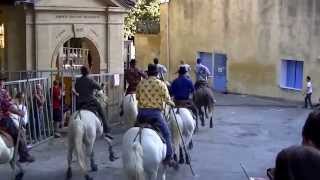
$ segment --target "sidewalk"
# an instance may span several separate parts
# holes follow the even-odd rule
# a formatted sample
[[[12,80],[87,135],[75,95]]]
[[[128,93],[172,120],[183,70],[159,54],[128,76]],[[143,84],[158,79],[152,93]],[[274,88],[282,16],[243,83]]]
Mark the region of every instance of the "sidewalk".
[[[224,94],[215,92],[214,94],[217,101],[215,106],[236,106],[257,107],[274,107],[295,108],[300,108],[304,105],[303,104],[302,102],[292,101],[281,99],[264,97],[260,97],[247,95],[229,94]]]

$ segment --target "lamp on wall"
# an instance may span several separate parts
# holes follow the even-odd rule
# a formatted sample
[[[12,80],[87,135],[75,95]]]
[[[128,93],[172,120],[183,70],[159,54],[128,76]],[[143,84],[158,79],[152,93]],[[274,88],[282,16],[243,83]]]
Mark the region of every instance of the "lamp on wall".
[[[4,48],[5,47],[4,38],[4,24],[0,24],[0,48]]]

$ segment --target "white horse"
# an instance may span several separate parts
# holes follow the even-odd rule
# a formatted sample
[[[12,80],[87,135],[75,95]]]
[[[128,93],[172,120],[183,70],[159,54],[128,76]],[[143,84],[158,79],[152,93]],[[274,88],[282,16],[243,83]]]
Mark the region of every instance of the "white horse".
[[[124,172],[129,180],[156,180],[160,176],[162,180],[166,180],[166,167],[162,165],[162,161],[166,158],[166,145],[162,141],[158,134],[154,130],[146,128],[142,129],[137,127],[133,127],[128,130],[123,137],[122,156]],[[178,113],[175,108],[175,114],[167,108],[166,112],[168,113],[169,124],[172,136],[173,149],[176,154],[178,150],[181,150],[182,140],[179,132],[178,125],[182,134],[185,143],[191,142],[192,135],[195,128],[195,122],[189,110],[182,108],[180,108]]]
[[[77,158],[81,171],[84,175],[86,180],[92,180],[93,178],[89,176],[88,171],[87,163],[87,159],[90,158],[91,171],[97,171],[98,169],[94,159],[94,154],[93,149],[96,138],[102,136],[103,132],[103,128],[102,124],[100,120],[95,113],[88,110],[81,110],[74,112],[70,118],[68,134],[68,162],[67,179],[70,179],[72,176],[72,172],[71,167],[73,151]],[[97,98],[100,103],[104,102],[106,103],[107,98],[102,91],[98,91],[96,95]]]
[[[169,120],[169,126],[171,131],[173,148],[175,155],[175,160],[178,160],[176,155],[179,155],[179,163],[183,164],[186,159],[186,163],[189,164],[190,162],[190,158],[187,152],[183,152],[186,150],[185,146],[189,144],[189,149],[192,149],[193,146],[192,137],[194,133],[196,126],[196,122],[194,119],[192,114],[189,109],[185,108],[172,108],[168,109],[167,107],[166,111],[169,115],[170,116],[166,118]],[[182,155],[185,153],[185,156]],[[179,129],[178,127],[179,124]],[[182,139],[181,137],[182,134]]]
[[[13,172],[15,172],[15,165],[17,165],[18,169],[18,173],[13,175],[16,177],[13,179],[17,180],[21,180],[23,178],[24,174],[24,169],[23,171],[22,167],[18,161],[16,163],[14,159],[15,148],[13,147],[9,148],[6,144],[1,135],[0,138],[0,164],[5,164],[10,163],[11,169],[12,167]]]
[[[125,96],[123,100],[123,112],[125,123],[130,127],[132,127],[134,124],[136,120],[138,113],[138,107],[137,109],[138,103],[136,99],[136,94],[129,94]]]

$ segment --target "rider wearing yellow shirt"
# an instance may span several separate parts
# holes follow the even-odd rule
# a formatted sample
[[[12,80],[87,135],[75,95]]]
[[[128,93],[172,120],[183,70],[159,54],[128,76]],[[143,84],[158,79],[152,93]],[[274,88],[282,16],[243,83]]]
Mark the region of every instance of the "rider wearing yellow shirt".
[[[153,64],[149,64],[148,69],[148,79],[145,79],[140,82],[137,87],[136,95],[138,103],[138,115],[137,119],[138,123],[148,123],[155,127],[159,128],[166,142],[167,148],[166,159],[165,157],[164,164],[171,166],[175,166],[175,162],[172,160],[172,156],[171,135],[168,126],[167,122],[165,121],[163,116],[161,112],[163,109],[165,104],[168,104],[174,106],[165,83],[158,79],[157,78],[158,73],[157,70],[157,66]]]

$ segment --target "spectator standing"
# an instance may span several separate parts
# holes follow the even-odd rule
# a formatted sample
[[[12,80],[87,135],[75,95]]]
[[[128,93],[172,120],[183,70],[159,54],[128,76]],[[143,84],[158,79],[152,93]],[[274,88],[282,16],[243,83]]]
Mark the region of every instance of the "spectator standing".
[[[159,65],[159,60],[158,58],[154,58],[154,60],[153,60],[155,65],[156,65],[158,73],[158,76],[157,76],[160,80],[164,81],[165,77],[167,73],[167,69],[164,65],[160,64]]]
[[[62,93],[61,88],[58,81],[56,79],[53,83],[53,90],[52,94],[53,94],[52,100],[53,104],[53,114],[54,128],[55,132],[54,136],[57,138],[61,137],[60,133],[58,131],[62,121],[62,109],[61,105],[62,101]]]
[[[311,97],[313,92],[311,78],[310,76],[307,76],[306,81],[307,82],[306,87],[305,94],[306,92],[305,101],[305,106],[303,107],[308,108],[308,104],[310,107],[311,108],[313,108],[312,101],[311,102]]]
[[[37,138],[41,138],[38,136],[42,136],[39,134],[41,133],[44,126],[44,108],[45,98],[43,94],[43,90],[41,84],[36,84],[36,89],[34,93],[34,103],[35,109],[34,107],[35,119],[36,120],[35,123],[36,127]]]

